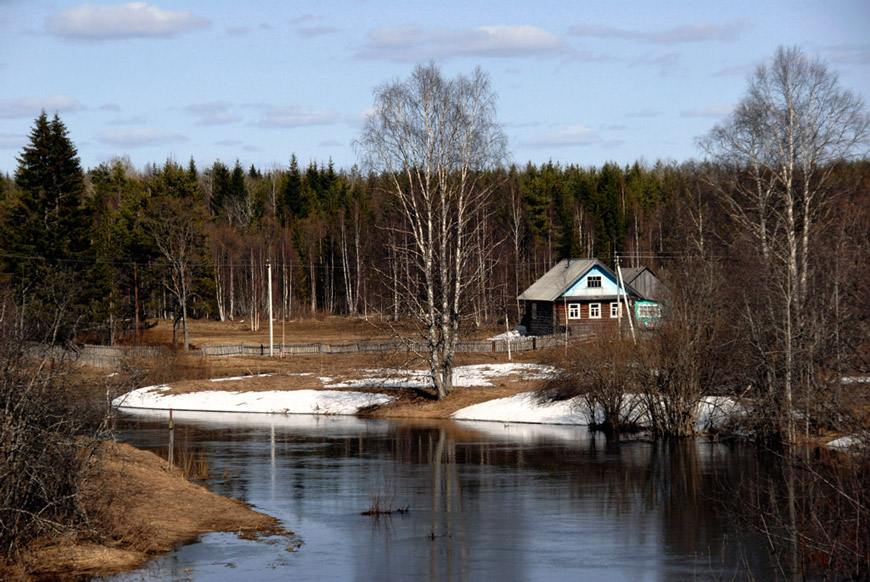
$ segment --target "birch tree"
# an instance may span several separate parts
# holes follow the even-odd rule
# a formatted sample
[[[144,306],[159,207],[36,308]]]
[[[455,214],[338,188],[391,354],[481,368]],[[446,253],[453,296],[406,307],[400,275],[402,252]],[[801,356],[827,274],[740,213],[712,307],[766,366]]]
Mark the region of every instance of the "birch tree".
[[[727,121],[713,129],[699,144],[717,166],[717,185],[726,209],[734,220],[758,247],[761,266],[768,282],[768,296],[763,310],[771,315],[767,323],[771,339],[756,346],[768,391],[776,406],[778,430],[786,443],[795,441],[794,401],[795,384],[811,375],[809,349],[807,294],[813,267],[811,263],[819,231],[831,201],[831,178],[836,162],[850,159],[863,152],[868,136],[868,118],[861,98],[840,86],[838,76],[822,62],[805,54],[799,48],[779,48],[771,64],[760,65],[750,79],[747,92]],[[755,328],[760,314],[754,308],[745,314]]]
[[[483,172],[500,166],[506,157],[506,138],[496,120],[496,100],[487,75],[477,68],[470,76],[459,75],[451,79],[445,78],[437,65],[431,63],[425,66],[419,64],[408,79],[388,82],[374,89],[374,110],[367,119],[357,146],[369,168],[382,172],[389,178],[390,192],[396,200],[411,245],[396,247],[418,273],[407,281],[420,280],[420,285],[401,289],[419,323],[430,373],[438,398],[445,398],[451,391],[455,352],[458,341],[466,294],[481,274],[476,257],[474,229],[479,227],[494,184],[484,180]]]
[[[205,236],[204,225],[206,218],[203,210],[193,198],[183,198],[162,197],[152,199],[146,226],[168,267],[170,277],[165,286],[174,298],[178,308],[176,320],[180,318],[183,331],[183,347],[186,352],[189,348],[188,317],[188,306],[194,291],[194,269],[203,262],[202,254],[205,244]]]

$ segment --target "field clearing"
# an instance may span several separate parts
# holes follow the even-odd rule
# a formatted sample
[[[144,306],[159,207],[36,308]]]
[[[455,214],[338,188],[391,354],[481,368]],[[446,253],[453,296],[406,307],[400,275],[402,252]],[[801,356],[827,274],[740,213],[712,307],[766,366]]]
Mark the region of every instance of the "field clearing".
[[[413,338],[414,328],[406,323],[395,324],[378,317],[342,317],[332,316],[289,320],[285,322],[277,321],[273,323],[274,343],[323,343],[338,344],[358,341],[395,339],[399,335]],[[189,320],[188,324],[190,341],[193,346],[238,344],[242,343],[269,345],[268,320],[262,320],[257,331],[251,331],[249,321],[239,321]],[[168,320],[157,320],[155,326],[145,331],[143,339],[146,344],[172,345],[172,322]],[[506,330],[493,327],[482,327],[464,335],[462,339],[486,339]],[[180,344],[182,331],[179,325],[178,340]]]
[[[336,389],[328,384],[337,381],[351,381],[370,376],[373,370],[427,370],[426,362],[412,353],[403,351],[388,353],[361,353],[278,356],[221,356],[205,357],[196,352],[186,354],[175,352],[158,361],[144,359],[132,363],[134,367],[147,373],[140,385],[168,384],[176,394],[215,390],[248,392],[276,390]],[[454,411],[479,402],[541,388],[545,381],[526,378],[518,374],[496,379],[491,386],[455,387],[448,398],[438,401],[431,390],[419,387],[398,387],[364,386],[345,390],[386,393],[397,397],[397,402],[363,413],[369,417],[433,419],[448,418]],[[331,317],[322,319],[306,319],[287,322],[285,331],[287,343],[340,343],[362,340],[395,338],[395,330],[358,319]],[[192,346],[268,342],[268,329],[253,332],[242,322],[191,321],[190,338]],[[552,349],[507,353],[460,353],[455,356],[455,366],[489,365],[509,363],[555,364],[563,354],[562,349]],[[171,321],[160,321],[148,331],[145,340],[149,345],[171,344]],[[487,329],[474,334],[479,338],[493,337],[499,330]],[[210,380],[246,376],[244,380],[214,382]],[[280,323],[277,323],[275,342],[280,341]]]

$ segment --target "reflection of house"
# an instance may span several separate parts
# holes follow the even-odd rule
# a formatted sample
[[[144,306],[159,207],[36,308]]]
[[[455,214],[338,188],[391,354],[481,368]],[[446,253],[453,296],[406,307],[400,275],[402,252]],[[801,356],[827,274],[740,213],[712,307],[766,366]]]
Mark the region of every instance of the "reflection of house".
[[[602,327],[613,326],[625,321],[626,301],[637,321],[644,325],[650,325],[660,317],[660,307],[656,300],[660,297],[661,284],[652,272],[645,267],[623,270],[623,286],[620,290],[617,274],[597,259],[567,259],[560,262],[523,292],[518,298],[526,303],[522,323],[530,335],[547,335],[569,331],[573,334],[590,332]]]

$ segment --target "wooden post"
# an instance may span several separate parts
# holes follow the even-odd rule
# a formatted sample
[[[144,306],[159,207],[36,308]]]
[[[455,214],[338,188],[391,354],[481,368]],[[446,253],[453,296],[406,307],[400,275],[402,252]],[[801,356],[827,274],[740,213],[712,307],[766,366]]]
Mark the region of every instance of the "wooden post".
[[[169,412],[169,437],[168,460],[169,469],[170,473],[173,469],[174,461],[174,426],[173,421],[172,410],[170,407]]]
[[[267,271],[268,307],[269,329],[269,355],[270,357],[274,355],[274,343],[273,320],[272,291],[272,286],[271,263],[270,259],[267,259]]]
[[[505,324],[506,328],[506,340],[508,357],[509,361],[512,361],[511,350],[511,338],[509,324],[509,316],[506,312]]]
[[[631,308],[630,307],[620,266],[618,256],[617,257],[616,262],[617,266],[618,282],[617,302],[619,302],[619,292],[621,290],[627,314],[626,312],[634,344],[636,344],[636,337],[632,320]],[[620,321],[620,327],[621,325],[621,319]]]

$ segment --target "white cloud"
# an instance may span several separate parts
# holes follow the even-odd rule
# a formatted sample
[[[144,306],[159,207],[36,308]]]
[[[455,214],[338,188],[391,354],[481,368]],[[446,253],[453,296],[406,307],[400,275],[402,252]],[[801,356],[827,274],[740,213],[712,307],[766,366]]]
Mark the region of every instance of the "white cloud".
[[[642,110],[628,113],[627,116],[630,117],[648,118],[655,117],[661,115],[661,111],[656,110],[649,108],[645,108]]]
[[[216,125],[232,123],[240,120],[240,117],[231,111],[232,105],[226,102],[210,102],[206,103],[194,104],[184,107],[184,111],[198,118],[197,123],[201,125]]]
[[[116,130],[103,133],[99,138],[99,141],[108,145],[135,148],[159,145],[163,145],[187,141],[187,138],[179,134],[145,127],[122,130]]]
[[[718,70],[711,76],[718,77],[722,77],[737,76],[743,78],[747,77],[750,74],[757,68],[758,64],[756,63],[747,63],[749,64],[744,64],[729,66]]]
[[[733,112],[733,106],[729,105],[725,106],[719,105],[717,106],[709,106],[705,108],[683,111],[681,114],[682,117],[703,117],[719,119],[726,117]]]
[[[111,125],[142,125],[147,123],[147,118],[143,115],[139,115],[137,116],[133,116],[113,119],[108,122]]]
[[[58,95],[46,98],[24,98],[0,100],[0,118],[15,118],[36,117],[40,115],[41,111],[45,110],[47,114],[78,111],[85,108],[77,99],[64,95]]]
[[[587,25],[578,25],[570,28],[568,33],[575,36],[596,38],[632,40],[657,44],[677,44],[695,42],[720,41],[725,42],[736,40],[745,27],[742,22],[734,22],[722,25],[708,22],[702,22],[677,26],[667,29],[647,32],[611,27]]]
[[[277,128],[287,128],[317,125],[323,125],[332,123],[338,119],[338,115],[334,112],[327,110],[318,110],[297,106],[263,106],[263,116],[260,121],[256,123],[257,127],[268,129]]]
[[[310,27],[301,27],[296,30],[303,38],[312,38],[320,36],[335,34],[339,32],[339,29],[331,26],[314,26]]]
[[[87,3],[46,18],[46,29],[51,35],[78,40],[106,40],[132,38],[163,38],[172,37],[187,31],[203,28],[209,26],[209,21],[196,15],[190,11],[171,11],[148,5],[146,2],[130,2],[125,4],[112,6],[104,6]]]
[[[823,50],[827,51],[829,60],[834,63],[843,64],[854,64],[863,65],[870,64],[870,45],[866,44],[862,45],[842,45],[826,47]]]
[[[547,56],[567,53],[571,50],[563,39],[538,27],[496,25],[460,30],[435,29],[427,30],[415,26],[393,27],[380,27],[370,32],[368,42],[358,56],[364,58],[403,61],[417,61],[436,58],[471,57],[518,57]]]
[[[0,133],[0,149],[21,149],[27,144],[28,140],[26,135],[4,134]]]
[[[537,147],[560,146],[584,146],[602,143],[604,140],[592,129],[583,125],[571,125],[563,128],[555,132],[535,137],[525,143],[528,145]]]

